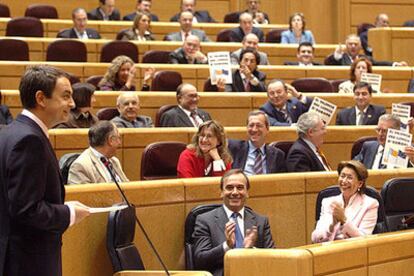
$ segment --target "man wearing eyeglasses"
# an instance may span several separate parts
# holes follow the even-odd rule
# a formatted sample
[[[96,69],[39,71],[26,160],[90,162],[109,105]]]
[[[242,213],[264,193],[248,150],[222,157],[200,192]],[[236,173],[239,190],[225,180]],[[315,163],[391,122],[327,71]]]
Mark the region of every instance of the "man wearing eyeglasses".
[[[118,182],[125,182],[129,181],[122,169],[120,162],[115,156],[117,150],[121,144],[121,139],[117,128],[114,123],[107,121],[100,121],[89,129],[88,135],[90,147],[85,150],[73,163],[70,168],[68,178],[68,184],[104,183],[113,182],[113,177],[114,176]],[[112,171],[112,176],[107,167],[108,163]]]
[[[363,145],[361,150],[359,154],[354,157],[354,160],[357,160],[361,162],[369,169],[383,169],[387,166],[381,165],[382,161],[384,150],[388,129],[395,129],[399,130],[401,123],[400,119],[396,115],[390,114],[383,114],[379,119],[376,130],[377,134],[377,140],[373,141],[366,141]],[[409,166],[411,166],[414,161],[414,147],[410,146],[405,148],[405,154],[410,158]]]

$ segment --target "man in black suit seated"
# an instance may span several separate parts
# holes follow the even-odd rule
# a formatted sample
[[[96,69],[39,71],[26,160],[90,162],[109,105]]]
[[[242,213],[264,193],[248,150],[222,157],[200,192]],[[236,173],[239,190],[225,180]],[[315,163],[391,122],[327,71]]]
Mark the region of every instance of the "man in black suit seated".
[[[174,107],[162,114],[160,119],[160,123],[161,127],[198,127],[202,123],[206,121],[211,120],[210,114],[203,110],[198,107],[199,100],[200,96],[198,94],[196,87],[191,84],[187,83],[183,83],[177,88],[176,95],[178,106]]]
[[[247,130],[248,140],[229,140],[228,146],[233,158],[232,168],[240,168],[246,175],[267,174],[282,172],[286,172],[285,161],[285,156],[284,152],[277,148],[266,145],[266,137],[269,131],[269,121],[266,114],[262,111],[257,110],[251,111],[248,115],[247,124]]]
[[[216,87],[219,92],[266,92],[265,82],[266,76],[264,73],[257,70],[257,66],[260,62],[260,56],[256,50],[252,48],[247,48],[241,51],[240,58],[240,68],[232,73],[232,84],[225,84],[224,78],[218,78]]]
[[[329,171],[331,168],[326,158],[321,149],[324,141],[324,137],[326,133],[326,128],[325,124],[318,114],[314,112],[308,112],[301,115],[297,123],[297,132],[299,137],[292,146],[289,151],[286,159],[287,169],[288,172],[299,172],[322,171]]]
[[[115,0],[99,0],[99,7],[93,10],[88,13],[88,19],[93,20],[116,21],[121,20],[120,16],[120,12],[115,8]]]
[[[248,192],[250,185],[248,177],[239,169],[232,169],[225,173],[220,181],[221,196],[223,200],[223,206],[203,214],[197,216],[194,231],[192,236],[194,240],[194,261],[196,270],[206,270],[210,272],[215,276],[223,276],[223,271],[224,255],[228,251],[234,248],[274,248],[275,245],[273,241],[268,218],[260,215],[244,205],[248,197]]]
[[[246,34],[252,33],[256,34],[259,39],[260,42],[264,42],[264,34],[262,30],[258,28],[253,26],[253,18],[251,14],[246,12],[243,13],[239,15],[239,27],[232,29],[232,31],[230,37],[231,42],[242,42],[242,41]]]
[[[136,9],[136,11],[129,14],[123,17],[123,20],[128,21],[133,21],[135,17],[138,12],[143,13],[149,14],[152,22],[159,21],[159,19],[157,15],[151,13],[152,0],[137,0]]]
[[[337,114],[336,121],[336,125],[376,125],[378,122],[380,116],[386,113],[385,107],[377,105],[370,104],[372,97],[372,88],[370,84],[363,82],[359,82],[354,87],[354,98],[356,105],[342,110]]]
[[[286,62],[283,64],[288,65],[311,66],[318,65],[322,65],[313,61],[314,55],[314,48],[312,43],[308,42],[303,42],[301,43],[300,43],[297,49],[297,60],[299,61],[293,62]]]
[[[198,37],[194,35],[188,35],[183,43],[182,47],[175,50],[169,54],[169,63],[174,64],[207,64],[208,60],[206,56],[200,51],[200,41]]]
[[[361,57],[365,57],[369,59],[374,66],[407,66],[407,63],[404,61],[397,62],[381,61],[374,61],[371,57],[359,54],[362,49],[360,37],[354,34],[349,34],[346,39],[345,46],[340,44],[336,48],[335,52],[329,56],[325,60],[325,65],[351,65],[355,59]]]
[[[89,39],[100,39],[101,37],[100,35],[95,29],[87,28],[87,20],[88,20],[86,11],[82,8],[77,8],[72,11],[72,14],[73,28],[67,29],[60,31],[57,35],[58,38],[68,38]]]
[[[196,0],[181,0],[180,8],[180,12],[175,15],[169,19],[171,22],[175,22],[179,21],[180,13],[183,11],[190,11],[193,15],[193,23],[214,23],[216,22],[210,15],[208,11],[203,10],[197,11],[195,10],[196,6]]]

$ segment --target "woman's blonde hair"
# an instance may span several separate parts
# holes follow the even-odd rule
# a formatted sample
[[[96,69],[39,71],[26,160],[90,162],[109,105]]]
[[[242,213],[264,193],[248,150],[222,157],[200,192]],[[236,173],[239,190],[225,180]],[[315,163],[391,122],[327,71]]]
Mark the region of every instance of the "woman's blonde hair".
[[[116,81],[118,77],[118,73],[120,69],[124,64],[129,63],[133,66],[134,64],[133,60],[127,56],[123,55],[122,55],[115,57],[112,61],[110,66],[109,66],[107,71],[101,81],[99,82],[98,87],[108,82],[113,84],[117,82]]]

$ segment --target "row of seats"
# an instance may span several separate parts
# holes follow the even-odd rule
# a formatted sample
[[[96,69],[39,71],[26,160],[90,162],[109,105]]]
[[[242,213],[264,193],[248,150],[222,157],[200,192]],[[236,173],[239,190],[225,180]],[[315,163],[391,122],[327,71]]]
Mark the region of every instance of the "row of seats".
[[[31,4],[26,8],[24,16],[26,17],[45,18],[51,19],[55,19],[59,18],[58,15],[57,9],[53,6],[44,4]],[[10,9],[7,5],[3,4],[0,3],[0,17],[11,17]]]

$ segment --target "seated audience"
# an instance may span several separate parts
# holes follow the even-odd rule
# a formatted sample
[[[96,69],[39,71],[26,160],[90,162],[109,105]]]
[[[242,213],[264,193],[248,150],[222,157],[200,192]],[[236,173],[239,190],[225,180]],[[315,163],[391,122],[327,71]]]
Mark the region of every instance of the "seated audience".
[[[368,29],[359,34],[360,40],[361,40],[361,44],[363,48],[366,55],[368,56],[372,56],[372,51],[373,49],[369,46],[368,37]],[[375,28],[388,27],[389,27],[389,19],[388,15],[384,13],[381,13],[377,15],[375,19]]]
[[[248,177],[239,169],[234,169],[227,172],[221,179],[220,184],[221,196],[223,199],[223,206],[197,216],[193,233],[194,245],[194,261],[196,270],[206,270],[216,276],[223,275],[224,256],[226,252],[234,248],[275,248],[268,219],[256,213],[249,208],[245,208],[245,203],[248,197],[248,192],[250,185]]]
[[[200,51],[200,41],[198,37],[194,35],[188,35],[184,41],[182,47],[179,48],[170,53],[169,58],[169,63],[174,64],[207,64],[208,60],[206,56]]]
[[[289,17],[289,30],[282,32],[281,37],[281,44],[298,44],[304,42],[308,42],[315,45],[315,41],[313,35],[311,31],[305,29],[306,24],[304,16],[302,13],[295,13]]]
[[[242,48],[239,49],[231,53],[231,61],[233,65],[238,65],[240,62],[240,55],[242,51],[243,50],[247,48],[252,48],[256,50],[259,53],[260,57],[260,64],[258,65],[270,65],[269,63],[267,54],[258,50],[259,46],[259,40],[257,36],[253,33],[249,33],[243,38],[242,43]]]
[[[145,13],[137,12],[131,28],[124,32],[122,38],[121,36],[121,40],[135,40],[142,41],[155,40],[150,31],[150,26],[151,20],[149,14]]]
[[[225,84],[225,80],[222,78],[217,79],[217,90],[221,92],[266,92],[265,83],[266,76],[264,73],[257,70],[257,66],[260,62],[260,56],[256,50],[251,48],[247,48],[241,52],[240,57],[240,68],[233,72],[232,80],[233,80],[232,84]]]
[[[151,118],[147,116],[142,115],[138,115],[138,111],[140,108],[139,98],[135,93],[123,92],[118,96],[117,101],[117,108],[120,114],[119,116],[114,117],[111,121],[119,128],[136,128],[149,127],[153,127],[153,123]]]
[[[400,118],[393,114],[383,114],[379,119],[376,130],[377,134],[377,140],[373,141],[367,141],[363,143],[362,148],[359,154],[352,159],[362,162],[368,169],[383,169],[388,168],[382,164],[382,159],[384,154],[384,150],[388,129],[395,129],[400,130],[401,124]],[[408,166],[412,166],[414,162],[414,147],[410,146],[406,147],[404,153],[408,156],[410,161]]]
[[[260,0],[246,0],[246,5],[247,9],[244,12],[250,13],[252,15],[254,24],[269,24],[270,22],[270,20],[267,13],[266,13],[261,10],[260,9]]]
[[[351,66],[350,69],[350,80],[341,83],[338,88],[338,93],[353,93],[355,84],[360,83],[361,79],[363,73],[372,73],[372,66],[371,62],[365,57],[364,56],[357,58],[353,61]]]
[[[354,61],[360,57],[364,57],[364,55],[360,55],[360,51],[362,50],[361,41],[359,37],[354,34],[349,34],[346,39],[345,46],[341,45],[341,44],[337,46],[335,52],[326,58],[325,63],[327,65],[351,65]],[[371,62],[375,66],[407,66],[407,63],[404,61],[398,62],[380,61],[376,61],[369,57],[367,57]]]
[[[5,125],[6,125],[10,124],[13,120],[12,114],[11,114],[8,106],[6,105],[1,104],[2,97],[1,96],[1,90],[0,92],[0,129]]]
[[[267,135],[269,131],[269,121],[266,114],[262,111],[257,110],[251,111],[248,115],[247,124],[247,132],[248,140],[229,140],[229,149],[233,158],[232,168],[240,168],[245,174],[249,175],[268,174],[282,172],[286,172],[285,159],[285,155],[283,151],[265,144]]]
[[[316,112],[307,112],[300,116],[297,123],[297,132],[299,137],[292,146],[289,151],[286,159],[287,169],[288,172],[299,172],[322,171],[329,171],[331,168],[324,154],[321,149],[324,141],[324,137],[326,133],[326,127],[324,122]]]
[[[119,10],[115,8],[115,0],[99,0],[99,7],[91,11],[87,14],[89,20],[97,20],[112,21],[116,21],[120,20],[120,15]]]
[[[136,68],[134,67],[134,63],[130,57],[122,55],[113,59],[107,71],[102,79],[98,84],[99,90],[104,91],[136,91],[135,82],[135,76]],[[154,68],[146,68],[144,74],[143,85],[141,89],[143,91],[149,91],[151,81],[155,72]]]
[[[264,35],[262,30],[258,28],[253,26],[253,18],[251,14],[246,12],[243,13],[239,15],[239,27],[233,28],[230,37],[231,42],[242,42],[243,38],[249,33],[253,33],[258,37],[260,42],[264,42]]]
[[[94,96],[95,88],[93,85],[86,83],[76,83],[72,85],[73,92],[72,96],[76,106],[70,111],[69,117],[67,121],[58,125],[57,128],[89,128],[93,125],[97,123],[99,120],[95,115],[91,113],[93,103],[96,101]]]
[[[68,184],[104,183],[110,182],[114,182],[112,177],[106,165],[109,163],[113,173],[118,182],[127,182],[129,181],[123,171],[119,160],[115,157],[116,151],[121,145],[121,138],[117,128],[114,124],[108,121],[100,121],[89,129],[88,134],[90,147],[85,150],[72,164],[69,170],[68,179]]]
[[[231,168],[232,158],[228,151],[226,134],[225,134],[223,126],[216,121],[213,120],[202,123],[198,128],[197,133],[193,136],[192,141],[180,155],[177,166],[177,173],[179,178],[187,178],[211,176],[221,176],[228,170]]]
[[[163,113],[160,119],[160,125],[163,127],[197,127],[204,122],[211,120],[210,114],[203,110],[198,107],[199,99],[200,97],[197,91],[196,87],[191,84],[187,83],[183,83],[177,88],[176,95],[178,106],[174,107]]]
[[[286,62],[283,64],[288,65],[311,66],[317,65],[321,65],[322,64],[313,61],[314,57],[314,48],[311,42],[303,42],[301,43],[300,43],[297,49],[297,61],[295,62]]]
[[[194,35],[198,37],[201,42],[209,42],[210,40],[207,36],[205,32],[202,30],[193,29],[192,27],[194,15],[189,11],[182,11],[180,14],[179,20],[180,26],[180,30],[181,31],[168,34],[165,36],[164,40],[169,41],[184,41],[186,37],[190,35]]]
[[[372,234],[376,224],[379,204],[378,200],[365,194],[366,184],[366,180],[368,176],[368,172],[364,165],[357,161],[352,160],[350,161],[344,161],[340,162],[337,169],[338,173],[338,185],[342,194],[325,198],[322,201],[321,213],[315,229],[312,233],[312,242],[316,243],[344,239]]]
[[[150,21],[157,22],[155,21],[159,21],[159,19],[157,15],[151,13],[152,0],[137,0],[136,7],[136,11],[123,17],[123,20],[128,21],[133,21],[137,13],[145,13],[149,14],[150,18]]]
[[[206,10],[195,11],[196,5],[196,0],[181,0],[180,8],[180,12],[178,13],[172,17],[170,19],[171,22],[175,22],[179,21],[180,15],[180,13],[184,11],[188,11],[191,12],[193,16],[192,23],[201,23],[203,22],[208,23],[212,23],[216,22],[210,15],[208,11]]]
[[[100,39],[101,37],[100,35],[95,29],[87,28],[87,20],[88,20],[86,11],[82,8],[77,8],[72,11],[72,14],[73,28],[67,29],[65,29],[61,31],[57,34],[57,38],[68,38],[89,39]]]
[[[267,87],[267,92],[268,100],[265,104],[260,107],[260,109],[267,114],[271,126],[289,126],[292,124],[297,122],[299,117],[304,113],[308,111],[311,104],[312,100],[296,90],[294,87],[286,83],[283,80],[275,79],[270,81]],[[290,93],[291,97],[288,97]]]
[[[374,105],[370,104],[372,97],[372,88],[370,84],[363,82],[358,82],[354,87],[354,94],[355,106],[350,107],[342,110],[337,114],[336,121],[336,125],[377,125],[380,116],[386,113],[385,106]]]

